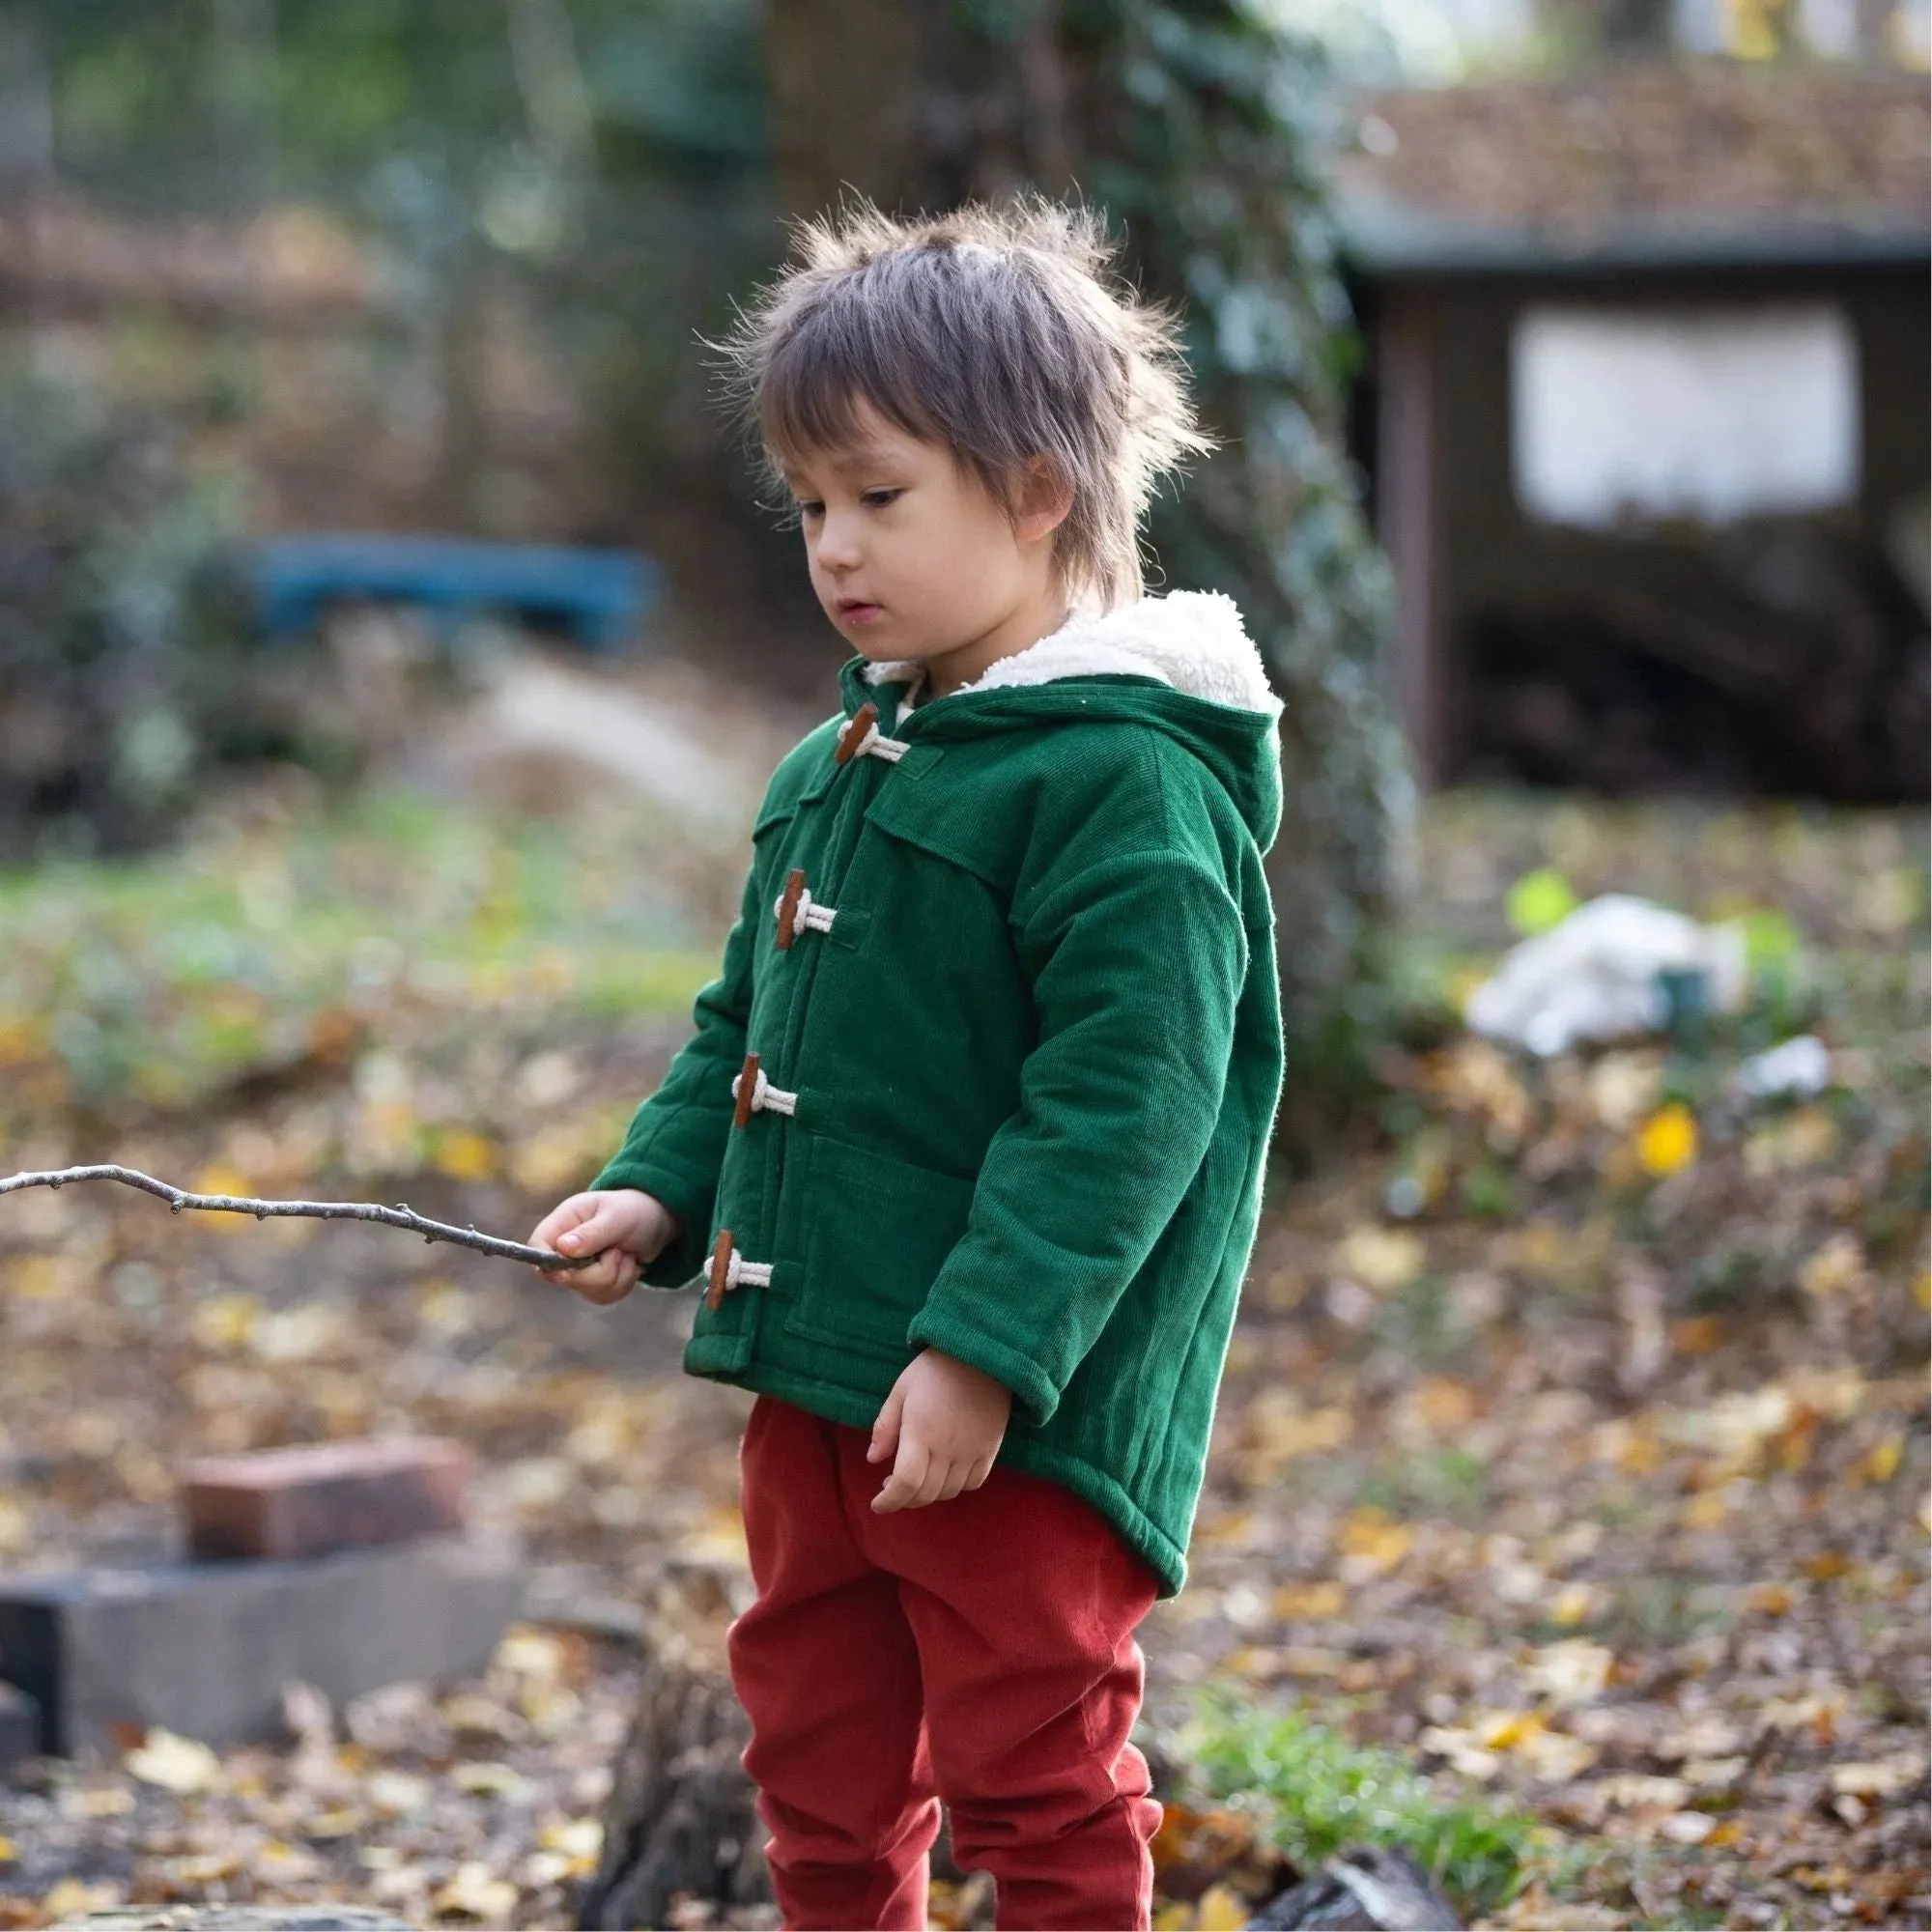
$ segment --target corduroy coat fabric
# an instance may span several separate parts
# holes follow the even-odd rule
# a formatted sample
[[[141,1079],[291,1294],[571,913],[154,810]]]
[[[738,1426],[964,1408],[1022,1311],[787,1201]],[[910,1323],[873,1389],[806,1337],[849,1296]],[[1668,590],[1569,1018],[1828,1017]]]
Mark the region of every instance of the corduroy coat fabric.
[[[751,1275],[697,1311],[684,1367],[867,1428],[901,1370],[928,1345],[995,1376],[1015,1397],[999,1462],[1065,1485],[1098,1508],[1174,1594],[1181,1587],[1219,1378],[1253,1237],[1283,1069],[1272,912],[1261,864],[1281,818],[1277,700],[1229,599],[1177,592],[1070,624],[959,690],[909,708],[917,668],[850,658],[838,672],[843,708],[786,754],[758,813],[745,897],[717,979],[696,996],[695,1032],[592,1186],[648,1190],[680,1216],[681,1236],[640,1275],[650,1287],[706,1286],[721,1232]],[[876,747],[839,760],[864,704],[877,705]],[[786,919],[786,880],[800,871],[810,911]],[[749,1113],[733,1095],[749,1052],[758,1055]]]

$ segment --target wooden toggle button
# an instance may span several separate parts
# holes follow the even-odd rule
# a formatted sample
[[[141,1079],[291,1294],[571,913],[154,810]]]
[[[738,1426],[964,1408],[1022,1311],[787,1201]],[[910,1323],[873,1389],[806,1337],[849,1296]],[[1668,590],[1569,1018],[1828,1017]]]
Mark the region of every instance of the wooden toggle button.
[[[754,1051],[747,1055],[740,1077],[733,1122],[734,1126],[742,1128],[748,1124],[753,1114],[760,1056]]]
[[[863,704],[840,732],[835,750],[835,762],[839,765],[847,763],[855,754],[869,729],[876,724],[879,714],[876,706],[868,700]]]
[[[714,1250],[705,1300],[707,1307],[715,1311],[721,1306],[726,1289],[733,1247],[733,1238],[729,1230],[720,1232]]]
[[[806,874],[803,868],[794,867],[787,874],[781,901],[778,913],[777,946],[781,950],[789,950],[795,935],[795,924],[798,900],[806,886]]]

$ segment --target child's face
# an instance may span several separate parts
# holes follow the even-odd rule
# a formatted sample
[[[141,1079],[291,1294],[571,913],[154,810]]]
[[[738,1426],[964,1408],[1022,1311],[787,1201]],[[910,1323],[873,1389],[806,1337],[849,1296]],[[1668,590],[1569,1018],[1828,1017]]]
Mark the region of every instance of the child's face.
[[[1051,596],[1051,531],[1065,511],[1030,512],[1026,504],[1014,520],[944,445],[916,439],[861,406],[862,440],[850,447],[801,454],[785,464],[784,473],[799,507],[811,582],[823,609],[854,649],[873,659],[929,660],[952,654],[999,630],[1034,603]]]

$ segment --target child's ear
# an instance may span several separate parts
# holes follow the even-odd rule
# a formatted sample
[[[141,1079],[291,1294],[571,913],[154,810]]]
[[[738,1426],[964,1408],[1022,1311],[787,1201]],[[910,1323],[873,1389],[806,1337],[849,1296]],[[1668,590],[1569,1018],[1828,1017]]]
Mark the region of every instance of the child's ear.
[[[1015,525],[1016,533],[1023,541],[1037,542],[1050,535],[1069,514],[1073,501],[1073,488],[1062,466],[1049,456],[1031,457],[1021,490]]]

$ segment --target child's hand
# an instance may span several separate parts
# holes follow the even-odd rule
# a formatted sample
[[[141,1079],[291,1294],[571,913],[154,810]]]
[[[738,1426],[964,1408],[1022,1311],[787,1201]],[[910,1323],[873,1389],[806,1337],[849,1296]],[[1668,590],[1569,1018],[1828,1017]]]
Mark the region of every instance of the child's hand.
[[[682,1231],[679,1219],[655,1197],[641,1190],[622,1188],[575,1194],[552,1210],[529,1236],[529,1244],[570,1256],[596,1254],[598,1258],[591,1265],[566,1272],[538,1270],[545,1280],[565,1285],[597,1306],[613,1304],[633,1291],[642,1264],[654,1259]]]
[[[895,1457],[893,1471],[870,1506],[876,1513],[886,1513],[950,1499],[985,1482],[1009,1420],[1012,1394],[1004,1384],[980,1371],[935,1349],[925,1348],[898,1377],[875,1422],[867,1454],[868,1463]]]

